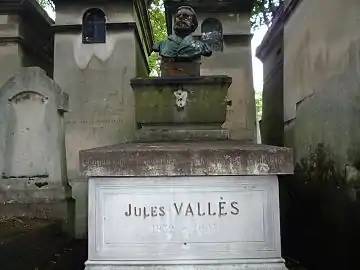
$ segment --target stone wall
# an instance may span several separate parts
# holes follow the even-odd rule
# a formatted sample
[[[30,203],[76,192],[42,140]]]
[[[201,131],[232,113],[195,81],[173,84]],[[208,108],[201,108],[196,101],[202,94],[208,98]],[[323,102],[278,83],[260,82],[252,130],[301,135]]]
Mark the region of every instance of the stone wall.
[[[284,179],[281,185],[284,191],[282,197],[284,253],[301,261],[308,269],[358,269],[359,213],[359,172],[360,167],[359,110],[360,71],[359,67],[360,23],[359,19],[360,1],[338,0],[331,1],[294,0],[285,2],[287,8],[281,19],[281,24],[273,24],[258,50],[258,56],[264,63],[264,80],[263,131],[268,137],[275,126],[273,122],[276,118],[269,108],[278,108],[277,113],[283,113],[284,131],[283,135],[284,145],[292,146],[294,150],[294,160],[297,166],[294,179]],[[283,86],[282,109],[278,103],[278,96],[270,93]],[[283,47],[283,59],[280,64],[275,58],[278,48]],[[269,87],[269,74],[273,74],[283,63],[283,68],[278,80],[274,74],[271,78]],[[327,148],[325,152],[317,151],[323,147]],[[271,125],[266,124],[271,119]]]
[[[257,57],[263,62],[263,101],[261,127],[261,139],[264,144],[275,145],[279,146],[284,145],[284,133],[283,100],[283,75],[284,71],[283,66],[284,59],[283,36],[283,23],[282,19],[277,19],[266,34],[262,43],[257,50]]]
[[[232,15],[228,12],[211,13],[199,12],[199,27],[193,35],[201,35],[201,24],[208,18],[216,18],[221,22],[223,30],[223,51],[215,51],[211,57],[202,59],[201,71],[201,75],[226,75],[232,77],[232,84],[229,89],[228,94],[228,99],[231,100],[231,106],[228,107],[227,114],[227,118],[224,127],[229,129],[229,134],[232,139],[241,140],[255,141],[256,135],[256,121],[255,98],[255,93],[253,87],[252,65],[251,58],[251,39],[249,19],[247,13],[238,13]]]
[[[360,2],[337,0],[330,2],[323,0],[315,1],[303,0],[298,6],[284,26],[284,118],[285,122],[295,119],[293,140],[296,151],[296,161],[304,156],[309,146],[322,142],[328,145],[338,156],[340,167],[350,162],[348,152],[358,144],[358,119],[357,112],[359,107],[356,101],[359,88],[359,43],[360,33],[359,28],[360,24],[358,12],[360,6]],[[285,131],[289,132],[288,126]],[[318,15],[321,9],[321,16]]]
[[[80,150],[131,141],[135,138],[135,114],[133,90],[130,85],[130,80],[139,76],[146,77],[149,73],[147,59],[152,38],[147,35],[152,32],[147,28],[148,17],[143,18],[144,7],[139,5],[144,1],[137,1],[135,5],[133,1],[109,2],[91,6],[85,3],[76,4],[64,1],[58,1],[55,31],[55,68],[54,77],[59,84],[71,97],[69,106],[70,110],[65,119],[66,127],[66,143],[68,175],[73,188],[73,195],[76,200],[76,224],[77,236],[82,237],[86,236],[87,228],[87,183],[78,170],[79,163],[78,154]],[[82,37],[82,24],[83,16],[87,10],[95,7],[99,9],[106,15],[106,43],[83,44]]]

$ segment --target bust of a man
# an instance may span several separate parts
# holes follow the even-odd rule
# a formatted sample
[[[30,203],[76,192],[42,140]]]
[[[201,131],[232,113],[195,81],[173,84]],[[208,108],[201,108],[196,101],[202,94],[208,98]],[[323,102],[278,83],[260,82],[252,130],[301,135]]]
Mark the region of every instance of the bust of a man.
[[[196,30],[198,26],[198,22],[196,14],[194,10],[189,6],[182,6],[177,9],[175,17],[174,24],[174,34],[167,37],[167,39],[162,41],[153,48],[154,51],[159,53],[162,58],[172,58],[176,60],[188,60],[197,59],[203,56],[208,57],[212,55],[212,52],[208,46],[199,40],[196,40],[191,34]]]

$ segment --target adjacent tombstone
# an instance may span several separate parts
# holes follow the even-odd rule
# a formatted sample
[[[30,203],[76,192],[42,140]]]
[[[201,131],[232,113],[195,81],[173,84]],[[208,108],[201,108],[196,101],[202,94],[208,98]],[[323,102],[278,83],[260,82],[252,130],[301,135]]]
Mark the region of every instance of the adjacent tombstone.
[[[91,1],[79,0],[55,0],[56,10],[56,22],[53,28],[55,33],[54,78],[61,88],[70,95],[70,111],[65,115],[66,133],[66,144],[68,177],[73,189],[73,195],[76,200],[76,233],[78,238],[85,238],[87,230],[87,182],[79,173],[79,167],[78,152],[83,149],[130,141],[134,139],[136,126],[135,122],[134,95],[129,82],[133,77],[146,77],[149,73],[147,57],[153,44],[147,7],[144,1],[95,0]]]
[[[67,181],[63,115],[68,109],[68,95],[39,68],[26,68],[11,78],[0,90],[0,200],[1,205],[0,216],[23,216],[45,218],[61,219],[65,221],[67,226],[71,226],[70,213],[69,211],[72,203],[71,196],[71,189]]]

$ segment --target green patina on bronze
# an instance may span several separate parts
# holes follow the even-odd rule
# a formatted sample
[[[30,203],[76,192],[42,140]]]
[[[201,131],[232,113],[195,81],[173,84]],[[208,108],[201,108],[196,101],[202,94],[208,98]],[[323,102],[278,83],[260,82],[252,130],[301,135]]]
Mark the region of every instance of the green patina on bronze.
[[[198,22],[197,17],[195,11],[191,7],[187,6],[179,7],[175,16],[174,31],[175,34],[168,36],[168,38],[155,45],[153,49],[156,53],[157,51],[161,57],[168,58],[173,58],[180,61],[187,61],[198,60],[202,56],[208,57],[212,55],[212,51],[206,44],[201,41],[194,38],[191,34],[198,28]]]

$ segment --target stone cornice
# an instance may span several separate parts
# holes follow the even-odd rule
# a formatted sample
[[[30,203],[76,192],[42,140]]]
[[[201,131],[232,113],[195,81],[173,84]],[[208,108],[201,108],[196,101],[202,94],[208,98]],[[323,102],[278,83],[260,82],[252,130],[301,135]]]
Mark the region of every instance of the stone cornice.
[[[279,36],[282,32],[286,23],[299,5],[302,1],[303,0],[292,0],[285,9],[280,11],[280,14],[278,14],[277,18],[275,18],[271,26],[268,30],[264,37],[262,42],[258,47],[256,51],[256,56],[262,61],[266,58],[268,54],[272,49],[275,45],[274,42]]]
[[[19,14],[23,16],[27,16],[30,18],[37,18],[44,23],[51,25],[55,23],[41,7],[36,0],[1,0],[0,3],[0,14]]]
[[[149,55],[151,54],[154,43],[152,28],[151,24],[150,23],[150,19],[148,11],[146,2],[143,0],[138,0],[134,2],[136,12],[138,13],[139,23],[142,30],[142,34],[144,35],[144,41],[146,46],[147,54]]]

